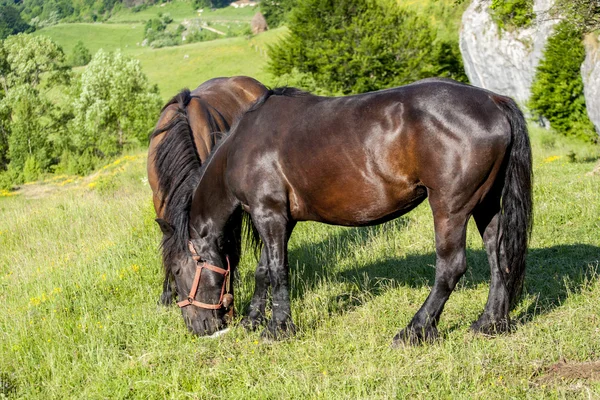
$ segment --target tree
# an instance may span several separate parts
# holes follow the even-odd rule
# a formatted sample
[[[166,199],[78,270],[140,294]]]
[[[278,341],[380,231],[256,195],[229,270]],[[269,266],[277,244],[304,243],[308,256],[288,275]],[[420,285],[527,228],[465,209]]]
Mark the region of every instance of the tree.
[[[52,162],[54,156],[49,137],[55,133],[55,129],[64,129],[54,123],[55,107],[48,99],[47,93],[41,90],[53,83],[66,83],[69,79],[69,71],[64,62],[64,55],[61,48],[46,37],[18,34],[7,38],[0,44],[0,80],[2,84],[0,94],[0,171],[8,169],[13,182],[23,181],[23,169],[27,160],[31,159],[29,164],[33,171],[47,169]]]
[[[80,153],[87,149],[92,149],[102,156],[108,156],[118,154],[128,145],[146,144],[162,102],[156,87],[151,87],[146,76],[142,72],[139,61],[127,58],[120,53],[110,53],[100,49],[93,57],[81,77],[81,84],[74,105],[73,135],[72,145]]]
[[[600,0],[555,0],[555,1],[549,12],[550,17],[563,19],[569,23],[574,30],[582,34],[592,32],[600,29]]]
[[[296,70],[301,74],[308,74],[316,84],[331,93],[345,94],[369,91],[409,83],[424,77],[444,75],[449,76],[455,72],[449,70],[456,67],[462,69],[461,63],[450,63],[447,57],[452,57],[452,51],[442,47],[442,41],[436,41],[435,33],[428,23],[413,12],[400,8],[394,1],[362,0],[300,0],[289,16],[289,35],[269,50],[270,59],[268,69],[275,75],[291,74]]]
[[[295,6],[296,0],[262,0],[260,3],[260,11],[264,16],[267,22],[268,26],[272,29],[277,27],[283,24],[286,20],[288,15],[294,6]]]
[[[4,39],[8,36],[23,32],[29,32],[33,30],[32,27],[23,20],[18,9],[11,5],[2,5],[0,8],[0,39]]]
[[[74,47],[70,62],[71,66],[82,66],[86,65],[90,62],[92,57],[89,51],[82,41],[78,41]]]
[[[66,83],[69,78],[69,68],[65,61],[65,56],[62,48],[49,38],[44,36],[36,36],[20,34],[6,38],[3,46],[6,53],[6,61],[8,65],[8,71],[4,77],[6,87],[22,85],[29,85],[36,88],[42,81],[41,79],[44,74],[44,83],[49,86],[59,83]]]
[[[596,138],[593,126],[587,115],[583,90],[583,84],[580,69],[585,57],[585,51],[580,34],[577,30],[573,30],[569,22],[563,21],[556,27],[555,32],[548,40],[544,54],[544,58],[538,66],[532,89],[532,93],[529,104],[532,111],[548,119],[553,129],[566,136],[574,136],[589,140]]]

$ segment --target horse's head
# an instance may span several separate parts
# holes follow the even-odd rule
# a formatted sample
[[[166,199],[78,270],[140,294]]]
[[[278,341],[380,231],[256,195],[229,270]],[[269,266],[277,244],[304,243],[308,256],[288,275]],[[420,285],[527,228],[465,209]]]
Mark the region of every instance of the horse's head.
[[[201,336],[210,335],[225,328],[227,323],[227,315],[231,316],[233,309],[233,293],[232,266],[228,257],[215,250],[214,241],[195,235],[187,243],[185,247],[171,241],[174,234],[174,228],[164,220],[157,220],[164,234],[163,247],[163,261],[168,273],[172,274],[176,285],[178,300],[177,304],[181,308],[183,317],[189,330]],[[232,261],[237,264],[237,255]]]

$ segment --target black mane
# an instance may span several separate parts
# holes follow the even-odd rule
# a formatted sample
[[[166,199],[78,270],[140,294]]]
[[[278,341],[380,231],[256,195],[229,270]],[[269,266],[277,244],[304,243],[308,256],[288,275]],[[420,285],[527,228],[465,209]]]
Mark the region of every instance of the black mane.
[[[173,228],[173,235],[165,235],[161,244],[165,271],[168,275],[171,262],[177,255],[187,251],[187,242],[189,238],[188,221],[193,194],[200,180],[200,174],[202,163],[196,148],[192,131],[188,119],[186,108],[192,98],[189,90],[185,89],[167,103],[164,109],[170,105],[177,104],[178,107],[175,114],[167,125],[154,131],[152,137],[165,132],[165,136],[157,147],[155,153],[155,166],[158,177],[158,184],[162,197],[163,217]],[[211,114],[208,112],[212,144],[217,143],[221,136],[219,129]]]
[[[258,98],[256,102],[249,108],[247,112],[251,112],[256,110],[266,102],[266,100],[272,96],[300,97],[304,96],[311,95],[311,93],[297,88],[284,86],[268,90],[265,94]]]

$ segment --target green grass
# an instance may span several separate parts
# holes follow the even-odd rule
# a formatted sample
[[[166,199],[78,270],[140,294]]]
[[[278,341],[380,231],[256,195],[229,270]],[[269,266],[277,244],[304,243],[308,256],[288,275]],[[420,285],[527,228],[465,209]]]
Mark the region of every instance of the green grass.
[[[145,175],[145,154],[136,154],[117,160],[89,178],[58,177],[37,187],[58,189],[33,199],[23,196],[0,197],[0,384],[0,397],[32,399],[169,398],[266,398],[465,398],[593,398],[600,393],[600,382],[570,381],[539,384],[536,377],[549,365],[564,358],[573,362],[600,359],[599,313],[600,285],[598,278],[600,255],[600,176],[587,176],[599,154],[598,149],[559,139],[550,141],[545,132],[534,128],[535,162],[535,226],[529,255],[525,295],[512,316],[518,323],[515,333],[493,338],[470,334],[468,327],[481,311],[487,297],[489,272],[480,238],[470,224],[467,255],[470,268],[449,301],[439,327],[443,340],[427,346],[389,349],[392,336],[409,321],[429,292],[434,276],[434,232],[429,207],[425,204],[399,220],[373,228],[351,229],[312,223],[298,224],[290,245],[293,315],[300,332],[291,340],[269,344],[239,327],[218,339],[202,339],[188,334],[178,309],[157,306],[162,277],[158,247],[159,238]],[[250,301],[255,260],[247,253],[242,261],[236,286],[236,308],[241,311]],[[569,153],[575,153],[575,162],[569,162]]]
[[[197,13],[189,1],[173,1],[168,3],[164,3],[152,6],[138,12],[134,12],[129,8],[124,8],[115,13],[107,22],[112,23],[139,22],[144,22],[150,19],[158,17],[159,13],[168,14],[173,18],[174,22],[179,23],[185,19],[200,18],[206,20],[244,21],[249,22],[258,9],[249,7],[245,8],[237,9],[233,7],[228,7],[212,10],[209,8],[205,8],[202,13]]]
[[[78,41],[82,41],[90,51],[92,55],[100,48],[109,51],[113,51],[119,49],[125,53],[139,52],[142,48],[140,46],[144,36],[143,24],[139,23],[122,24],[71,23],[73,24],[61,24],[49,27],[37,31],[33,34],[47,36],[63,47],[65,54],[70,55],[74,47]]]
[[[266,84],[270,84],[272,78],[264,69],[267,62],[266,45],[276,40],[286,30],[278,29],[248,39],[244,37],[229,38],[141,52],[136,55],[143,67],[151,82],[158,84],[162,96],[165,100],[171,97],[184,87],[193,89],[206,80],[216,77],[224,76],[245,75],[253,77]]]
[[[35,33],[50,37],[63,47],[66,54],[70,55],[77,41],[82,40],[93,55],[100,48],[110,51],[120,50],[124,53],[139,60],[151,83],[157,84],[165,101],[173,96],[184,87],[194,88],[203,82],[214,77],[240,75],[251,76],[269,85],[274,79],[264,69],[267,62],[267,45],[274,42],[286,32],[286,28],[278,28],[250,38],[244,37],[236,37],[156,49],[139,46],[143,38],[143,24],[87,24],[79,23],[77,24],[62,24],[43,29]],[[229,24],[234,32],[238,30],[238,22],[232,22],[226,25],[215,23],[210,26],[227,31]]]
[[[165,14],[169,14],[174,21],[179,23],[185,19],[194,18],[198,15],[197,14],[189,1],[172,1],[167,3],[163,3],[151,6],[143,10],[134,13],[131,8],[123,8],[112,15],[107,22],[112,23],[144,22],[157,17],[159,13]]]

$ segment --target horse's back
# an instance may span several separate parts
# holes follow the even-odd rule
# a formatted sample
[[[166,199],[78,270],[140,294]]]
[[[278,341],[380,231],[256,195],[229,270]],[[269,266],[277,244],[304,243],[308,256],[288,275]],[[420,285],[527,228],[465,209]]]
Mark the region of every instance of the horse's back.
[[[155,153],[169,129],[165,129],[180,115],[184,115],[190,128],[196,151],[201,161],[207,158],[214,144],[212,136],[215,132],[226,132],[237,118],[241,117],[246,110],[261,96],[267,92],[267,88],[260,82],[252,78],[243,76],[213,78],[203,83],[192,91],[184,90],[170,100],[165,106],[162,111],[149,144],[147,168],[149,183],[153,191],[153,200],[156,213],[160,217],[162,213],[161,207],[162,199],[158,185],[158,172],[155,167]]]
[[[244,143],[245,150],[237,153],[233,164],[245,170],[239,174],[244,176],[241,192],[252,192],[252,187],[265,176],[280,176],[280,188],[271,188],[285,193],[289,199],[292,216],[296,219],[312,219],[343,225],[361,225],[382,221],[407,212],[423,200],[431,190],[448,190],[470,192],[490,173],[499,170],[510,139],[510,128],[506,119],[488,91],[446,80],[425,80],[406,86],[353,96],[329,98],[310,95],[270,96],[260,108],[245,115],[234,135],[239,143]]]

